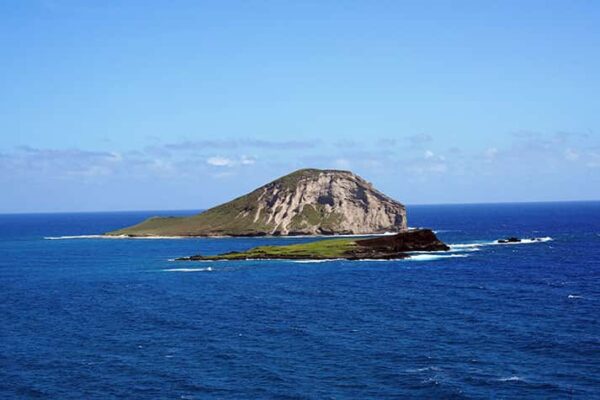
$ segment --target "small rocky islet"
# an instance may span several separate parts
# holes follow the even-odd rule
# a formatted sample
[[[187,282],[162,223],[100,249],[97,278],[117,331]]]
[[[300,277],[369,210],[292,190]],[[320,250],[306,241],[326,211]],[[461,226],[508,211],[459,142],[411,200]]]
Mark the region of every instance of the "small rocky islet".
[[[223,254],[210,256],[195,255],[190,257],[183,257],[176,260],[181,261],[208,261],[231,260],[274,259],[312,259],[316,260],[339,259],[357,260],[364,259],[399,259],[408,257],[410,252],[421,251],[446,251],[450,249],[445,243],[441,242],[430,229],[414,229],[391,235],[360,239],[350,238],[327,239],[306,243],[278,246],[259,246],[243,252],[231,252]]]

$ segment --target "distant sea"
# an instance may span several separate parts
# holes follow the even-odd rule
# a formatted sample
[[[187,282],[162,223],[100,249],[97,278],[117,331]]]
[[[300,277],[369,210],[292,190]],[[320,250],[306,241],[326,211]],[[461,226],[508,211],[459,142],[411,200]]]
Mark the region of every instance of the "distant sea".
[[[303,262],[295,261],[172,262],[173,257],[247,249],[255,245],[303,242],[308,238],[247,238],[167,240],[68,238],[73,236],[98,234],[138,222],[151,215],[190,214],[179,212],[140,212],[0,215],[0,399],[367,399],[427,398],[480,399],[529,399],[600,398],[600,202],[418,206],[408,207],[409,226],[435,228],[440,238],[453,246],[447,254],[416,254],[407,260]],[[540,242],[502,245],[493,241],[509,236],[544,239]]]

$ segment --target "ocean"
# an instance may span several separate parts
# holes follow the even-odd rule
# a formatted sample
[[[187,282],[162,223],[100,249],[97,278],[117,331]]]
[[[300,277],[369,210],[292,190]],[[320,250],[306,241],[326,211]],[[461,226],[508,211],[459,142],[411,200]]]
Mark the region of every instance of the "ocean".
[[[414,254],[410,259],[385,261],[269,261],[173,262],[173,257],[248,249],[256,245],[304,242],[309,238],[117,239],[81,238],[136,223],[151,215],[184,215],[192,212],[140,212],[0,215],[0,398],[5,399],[376,399],[419,398],[485,399],[600,398],[600,202],[417,206],[408,207],[409,226],[433,228],[453,250],[444,254]],[[519,244],[495,244],[494,240],[511,236],[543,239]]]

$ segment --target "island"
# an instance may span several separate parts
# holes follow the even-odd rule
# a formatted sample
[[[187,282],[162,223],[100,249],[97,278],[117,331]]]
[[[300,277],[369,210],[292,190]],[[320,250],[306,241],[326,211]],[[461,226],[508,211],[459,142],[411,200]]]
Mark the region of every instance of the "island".
[[[370,183],[349,171],[310,169],[299,170],[268,183],[247,194],[193,216],[183,217],[153,217],[133,226],[106,233],[111,236],[136,237],[175,237],[256,236],[379,234],[390,232],[401,232],[407,229],[406,212],[404,205],[376,190]]]
[[[243,252],[233,252],[217,255],[196,255],[177,259],[191,261],[269,259],[387,259],[406,258],[411,251],[449,251],[448,246],[439,240],[433,231],[426,229],[408,229],[405,206],[377,190],[369,182],[349,171],[307,168],[298,170],[264,185],[247,194],[196,215],[185,217],[153,217],[133,226],[106,233],[105,235],[127,237],[213,237],[318,235],[345,236],[332,239],[321,239],[306,243],[281,246],[258,246]]]
[[[351,238],[324,239],[307,243],[277,246],[263,246],[255,247],[243,252],[231,252],[218,255],[210,255],[206,256],[200,255],[178,258],[177,261],[209,261],[232,260],[283,259],[289,259],[293,260],[304,259],[316,260],[339,259],[355,260],[366,259],[399,259],[408,257],[410,252],[448,251],[449,247],[438,239],[433,231],[426,229],[412,229],[395,234],[361,239]]]

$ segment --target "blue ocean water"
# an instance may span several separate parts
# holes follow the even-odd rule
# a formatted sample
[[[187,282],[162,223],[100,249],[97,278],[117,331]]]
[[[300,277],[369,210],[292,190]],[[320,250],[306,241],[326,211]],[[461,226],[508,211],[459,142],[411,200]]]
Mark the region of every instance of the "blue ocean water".
[[[13,215],[0,215],[0,398],[104,399],[119,398],[154,399],[231,399],[484,398],[600,398],[600,202],[529,204],[421,206],[408,207],[409,225],[436,228],[441,239],[455,246],[444,258],[425,253],[400,261],[335,261],[315,263],[276,261],[212,262],[183,263],[168,260],[185,255],[245,249],[259,244],[302,242],[307,238],[253,238],[154,240],[112,239],[43,239],[49,237],[96,234],[132,224],[159,212]],[[490,244],[493,240],[509,236],[553,238],[545,242],[509,245]]]

